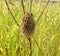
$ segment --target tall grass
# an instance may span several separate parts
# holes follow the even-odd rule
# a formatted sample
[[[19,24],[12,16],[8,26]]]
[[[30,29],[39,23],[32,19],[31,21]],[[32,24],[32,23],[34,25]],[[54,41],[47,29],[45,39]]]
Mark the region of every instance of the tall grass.
[[[37,24],[36,25],[35,32],[33,36],[31,37],[32,39],[32,56],[60,56],[60,3],[58,2],[56,3],[49,3],[48,7],[47,8],[44,12],[44,13]],[[20,35],[20,29],[16,24],[11,15],[7,9],[7,7],[4,1],[5,0],[0,0],[1,7],[0,12],[0,56],[21,56],[19,55],[24,56],[29,56],[30,49],[29,48],[29,43],[27,39],[26,38],[26,37]],[[20,24],[21,21],[23,16],[23,12],[20,2],[16,1],[18,2],[13,3],[15,4],[14,6],[9,4],[9,6],[12,12],[19,24]],[[39,1],[38,3],[34,2],[33,3],[32,10],[35,20],[36,21],[40,13],[43,9],[46,3],[42,2],[40,3]],[[27,2],[29,1],[25,2],[26,10],[29,11],[29,2]],[[37,45],[38,42],[39,47]],[[33,38],[34,36],[35,40]],[[36,42],[37,40],[37,44]],[[40,47],[40,49],[38,48]]]

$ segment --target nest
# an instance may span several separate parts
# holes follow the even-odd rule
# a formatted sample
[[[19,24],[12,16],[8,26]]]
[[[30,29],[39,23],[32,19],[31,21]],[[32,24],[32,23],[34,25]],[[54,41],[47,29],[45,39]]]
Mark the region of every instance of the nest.
[[[31,13],[25,13],[22,20],[20,28],[21,28],[20,31],[20,32],[26,36],[26,37],[30,37],[34,32],[35,28],[35,22],[33,16],[33,14]]]

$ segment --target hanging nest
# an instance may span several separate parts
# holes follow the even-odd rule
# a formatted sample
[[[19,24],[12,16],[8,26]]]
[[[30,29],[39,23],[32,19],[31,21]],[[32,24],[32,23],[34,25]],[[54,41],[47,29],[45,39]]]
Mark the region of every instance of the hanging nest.
[[[26,36],[26,37],[30,37],[33,33],[35,29],[35,22],[33,16],[33,14],[32,13],[28,13],[26,12],[23,17],[20,28],[21,28],[20,31],[20,32]]]

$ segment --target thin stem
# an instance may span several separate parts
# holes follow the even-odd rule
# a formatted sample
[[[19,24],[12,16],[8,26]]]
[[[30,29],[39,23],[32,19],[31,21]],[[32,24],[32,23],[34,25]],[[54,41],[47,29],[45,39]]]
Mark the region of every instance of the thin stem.
[[[30,13],[32,9],[32,6],[33,0],[30,0]]]
[[[32,46],[31,37],[29,37],[29,41],[30,47],[30,56],[32,56]]]
[[[32,37],[34,40],[36,44],[39,49],[39,50],[42,54],[44,56],[44,54],[38,44],[38,43],[34,37],[33,35]]]
[[[48,0],[47,4],[46,5],[40,14],[37,20],[36,25],[44,12],[50,0]]]
[[[24,0],[21,0],[21,2],[24,14],[25,14],[25,7],[23,1]]]
[[[20,26],[14,16],[10,9],[8,4],[6,0],[5,1],[6,5],[8,9],[8,10],[12,16],[17,25]]]

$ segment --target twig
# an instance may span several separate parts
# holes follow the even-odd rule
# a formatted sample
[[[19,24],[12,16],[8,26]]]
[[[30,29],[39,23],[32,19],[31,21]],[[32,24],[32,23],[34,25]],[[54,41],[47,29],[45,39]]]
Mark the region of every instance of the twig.
[[[32,46],[31,37],[29,37],[28,41],[29,39],[30,49],[30,54],[29,52],[30,55],[28,56],[32,56]]]
[[[6,5],[8,9],[8,10],[12,16],[17,25],[20,26],[14,16],[10,9],[8,4],[6,0],[5,1]]]
[[[24,14],[25,14],[25,9],[24,5],[23,0],[21,0],[21,2]]]
[[[30,0],[30,13],[32,9],[32,6],[33,0]]]
[[[48,0],[47,4],[46,5],[42,11],[36,22],[36,25],[44,12],[50,0]]]

